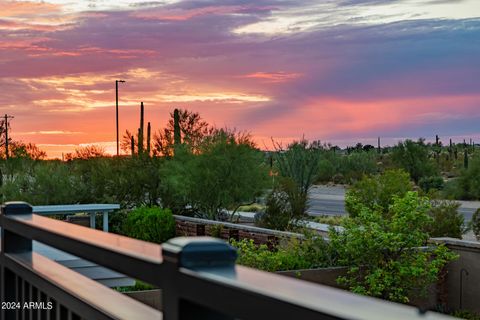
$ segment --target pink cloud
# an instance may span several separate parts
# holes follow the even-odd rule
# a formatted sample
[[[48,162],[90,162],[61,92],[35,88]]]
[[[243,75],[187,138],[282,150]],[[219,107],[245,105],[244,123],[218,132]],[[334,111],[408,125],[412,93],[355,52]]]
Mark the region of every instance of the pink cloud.
[[[297,79],[298,78],[302,76],[302,74],[298,73],[276,72],[256,72],[248,74],[241,76],[241,77],[249,79],[254,79],[263,81],[268,82],[277,83],[282,82],[286,82]]]
[[[17,1],[2,1],[0,4],[0,17],[21,17],[33,15],[56,13],[60,12],[61,6],[57,4],[47,3],[47,2]]]

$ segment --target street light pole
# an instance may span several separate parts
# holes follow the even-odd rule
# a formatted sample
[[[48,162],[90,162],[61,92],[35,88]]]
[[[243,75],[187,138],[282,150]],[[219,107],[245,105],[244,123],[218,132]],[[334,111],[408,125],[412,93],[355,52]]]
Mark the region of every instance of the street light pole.
[[[123,83],[126,81],[122,80],[115,80],[116,101],[116,155],[119,156],[119,122],[118,101],[118,82]]]

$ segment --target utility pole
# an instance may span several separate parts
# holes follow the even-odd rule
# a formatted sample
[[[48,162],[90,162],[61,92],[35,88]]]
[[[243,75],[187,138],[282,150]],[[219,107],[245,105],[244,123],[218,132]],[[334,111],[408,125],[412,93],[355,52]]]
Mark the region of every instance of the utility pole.
[[[5,114],[4,116],[5,134],[5,150],[6,158],[8,161],[9,157],[8,140],[8,119],[12,119],[15,117]]]
[[[118,107],[118,83],[125,83],[125,81],[123,80],[115,80],[115,84],[116,100],[116,155],[119,156],[119,119],[118,114],[119,116]]]

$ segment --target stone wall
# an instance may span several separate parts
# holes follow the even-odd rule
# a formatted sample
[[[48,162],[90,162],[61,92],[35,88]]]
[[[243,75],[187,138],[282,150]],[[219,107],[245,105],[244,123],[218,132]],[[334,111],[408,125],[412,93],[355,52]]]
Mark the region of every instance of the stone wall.
[[[283,239],[294,237],[302,239],[303,235],[296,233],[279,231],[251,226],[196,218],[175,215],[176,225],[176,236],[213,236],[227,240],[232,239],[239,240],[252,239],[256,245],[265,244],[269,246],[273,246]]]

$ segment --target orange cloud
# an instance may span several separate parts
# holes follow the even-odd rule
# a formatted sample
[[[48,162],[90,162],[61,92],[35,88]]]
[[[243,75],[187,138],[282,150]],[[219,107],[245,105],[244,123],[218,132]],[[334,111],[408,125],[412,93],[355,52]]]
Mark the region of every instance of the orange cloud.
[[[54,31],[58,29],[57,27],[49,25],[31,24],[24,22],[5,20],[0,20],[0,30],[5,30],[14,31],[27,29],[37,31]]]
[[[208,6],[206,7],[198,8],[190,10],[170,9],[153,10],[138,12],[133,13],[133,16],[138,18],[150,20],[182,21],[184,21],[200,16],[218,14],[216,15],[232,14],[244,8],[240,6]]]
[[[257,72],[253,73],[242,76],[244,78],[248,78],[262,80],[266,82],[271,82],[275,83],[284,82],[290,81],[298,78],[302,76],[302,74],[298,73],[275,72],[274,72]]]
[[[18,1],[2,1],[0,4],[0,18],[11,17],[25,16],[36,15],[41,15],[55,13],[59,13],[61,10],[61,6],[57,4],[48,3],[44,2]]]
[[[22,30],[29,30],[50,32],[54,31],[63,30],[70,28],[74,25],[78,18],[77,14],[69,14],[65,13],[61,5],[43,2],[21,1],[0,1],[0,30],[9,30],[13,31]]]
[[[30,51],[45,51],[41,53],[36,52],[30,56],[34,57],[45,56],[64,56],[75,57],[85,55],[97,55],[101,54],[110,55],[114,55],[120,59],[129,59],[141,57],[150,57],[156,54],[155,50],[132,49],[112,49],[96,47],[82,47],[77,49],[67,50],[59,50],[52,48],[42,48],[42,50],[38,50],[38,46],[34,46],[30,47],[24,47]]]

